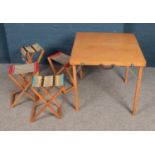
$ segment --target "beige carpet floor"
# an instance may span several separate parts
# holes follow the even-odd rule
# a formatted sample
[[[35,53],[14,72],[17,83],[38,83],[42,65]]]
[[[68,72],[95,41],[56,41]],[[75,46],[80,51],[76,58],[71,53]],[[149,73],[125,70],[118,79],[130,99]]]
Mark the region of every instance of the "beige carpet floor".
[[[79,101],[80,107],[79,112],[76,112],[73,107],[74,105],[74,94],[75,93],[71,92],[65,96],[63,95],[58,98],[58,101],[63,105],[62,112],[62,119],[57,119],[47,111],[43,114],[40,117],[35,123],[29,123],[32,104],[33,103],[25,98],[14,108],[9,108],[10,98],[11,93],[14,87],[14,83],[8,78],[7,71],[8,65],[0,64],[0,130],[51,130],[49,131],[58,130],[155,130],[155,68],[145,68],[143,76],[138,109],[137,115],[134,118],[131,113],[133,102],[136,83],[136,77],[131,73],[129,73],[129,80],[128,84],[125,84],[122,79],[124,72],[124,68],[114,68],[111,70],[105,70],[101,68],[97,67],[88,67],[84,68],[84,73],[85,75],[83,80],[79,80],[78,84],[79,86]],[[42,74],[50,74],[49,66],[42,66],[44,73]],[[137,73],[137,69],[131,69],[136,73]]]

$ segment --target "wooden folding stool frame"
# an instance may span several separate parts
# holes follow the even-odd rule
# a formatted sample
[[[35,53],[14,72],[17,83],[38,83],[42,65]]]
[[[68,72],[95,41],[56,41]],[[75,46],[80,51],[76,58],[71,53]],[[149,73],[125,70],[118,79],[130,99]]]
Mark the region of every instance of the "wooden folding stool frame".
[[[38,117],[38,116],[46,110],[46,108],[49,108],[50,112],[56,116],[57,118],[61,118],[61,107],[56,100],[56,99],[64,90],[64,86],[62,85],[58,86],[60,87],[59,90],[58,90],[53,94],[55,95],[51,95],[50,90],[54,88],[55,87],[54,84],[56,82],[51,82],[48,86],[43,83],[45,83],[44,80],[45,82],[45,77],[48,77],[49,76],[44,76],[44,77],[40,76],[35,76],[34,78],[33,76],[32,87],[33,88],[31,88],[34,93],[38,96],[40,100],[43,104],[41,108],[37,111],[37,107],[40,106],[39,102],[34,101],[33,108],[32,106],[31,122],[34,122]],[[34,82],[35,78],[39,78],[37,77],[41,78],[41,82],[38,82],[41,84],[37,85],[33,84],[33,80]],[[44,92],[42,93],[37,90],[37,87],[41,89]],[[56,75],[57,78],[61,76],[65,77],[64,76],[63,74],[61,75]],[[51,81],[55,80],[55,77],[54,76],[50,76],[50,77],[54,79]],[[53,103],[57,110],[55,110],[52,104]],[[47,94],[49,98],[50,96],[50,99],[46,99],[46,98]]]
[[[32,77],[34,75],[39,73],[39,68],[38,63],[33,63],[33,64],[16,65],[12,65],[9,67],[9,71],[8,76],[9,74],[10,79],[12,79],[18,87],[19,89],[20,90],[15,90],[12,95],[11,98],[10,106],[13,107],[14,107],[18,104],[17,103],[19,100],[24,94],[29,98],[34,101],[37,99],[36,97],[31,94],[32,92],[33,91],[28,92],[31,85]],[[24,71],[23,72],[22,67],[26,66],[29,65],[31,67],[30,71]],[[15,70],[16,66],[18,68],[19,65],[21,68],[19,72],[18,73],[14,73],[16,72]],[[34,71],[32,71],[32,67],[34,66]]]
[[[39,63],[40,62],[42,58],[44,53],[45,53],[44,49],[37,43],[36,43],[34,44],[33,44],[29,46],[25,46],[21,48],[21,50],[22,56],[25,62],[28,63],[32,63],[33,62],[33,58],[36,53],[36,52],[40,52],[40,53],[36,61],[34,61]]]
[[[65,54],[60,51],[58,51],[53,54],[49,56],[47,57],[49,58],[47,58],[50,65],[50,67],[54,75],[56,75],[60,74],[64,72],[66,72],[66,74],[68,77],[72,85],[72,86],[65,89],[64,92],[65,93],[66,93],[72,90],[73,88],[73,77],[71,71],[72,66],[69,64],[69,59],[71,57]],[[59,62],[55,60],[54,59],[54,57],[60,56],[58,55],[62,55],[62,59],[63,59],[63,57],[66,59],[68,59],[65,63],[65,60],[62,60],[63,61],[62,64],[59,60]],[[58,70],[56,69],[54,65],[54,61],[58,63],[62,65],[62,67]],[[80,73],[80,79],[83,79],[83,77],[82,64],[78,69]]]

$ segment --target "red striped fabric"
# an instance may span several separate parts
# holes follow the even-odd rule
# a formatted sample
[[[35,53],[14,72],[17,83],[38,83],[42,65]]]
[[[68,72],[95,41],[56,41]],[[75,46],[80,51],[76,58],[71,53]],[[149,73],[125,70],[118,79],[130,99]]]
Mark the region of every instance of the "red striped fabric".
[[[40,63],[36,62],[34,64],[34,73],[40,72],[39,71],[39,64]]]
[[[13,74],[15,69],[15,65],[10,65],[9,68],[8,72],[9,74]]]
[[[66,67],[70,67],[70,64],[68,63],[64,66]]]
[[[9,74],[14,74],[15,70],[15,65],[10,65],[8,71]],[[34,64],[34,73],[38,73],[39,71],[39,64],[40,63],[36,62]]]
[[[47,57],[50,58],[51,60],[51,58],[56,56],[57,55],[61,54],[63,52],[59,51],[56,51],[56,52],[52,54],[49,56]]]

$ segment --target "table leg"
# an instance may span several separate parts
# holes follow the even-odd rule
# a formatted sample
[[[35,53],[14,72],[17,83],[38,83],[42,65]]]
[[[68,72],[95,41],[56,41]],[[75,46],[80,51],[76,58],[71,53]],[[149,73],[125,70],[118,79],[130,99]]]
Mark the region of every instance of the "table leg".
[[[125,76],[125,83],[129,82],[128,81],[128,76],[129,70],[129,66],[126,67]]]
[[[77,80],[77,76],[76,65],[71,66],[73,67],[73,82],[75,97],[75,108],[77,112],[79,110],[79,106],[78,93]]]
[[[137,108],[139,97],[140,88],[142,76],[143,71],[143,67],[139,67],[138,75],[136,89],[135,95],[134,99],[133,110],[132,114],[135,115],[137,110]]]
[[[82,81],[83,77],[83,70],[81,65],[80,67],[80,78]]]

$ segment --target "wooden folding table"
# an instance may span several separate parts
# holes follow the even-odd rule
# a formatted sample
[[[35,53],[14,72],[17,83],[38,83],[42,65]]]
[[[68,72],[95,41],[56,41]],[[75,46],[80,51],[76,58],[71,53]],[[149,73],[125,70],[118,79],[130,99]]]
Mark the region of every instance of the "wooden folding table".
[[[128,76],[129,67],[133,66],[138,68],[138,75],[136,88],[133,106],[133,110],[132,114],[134,115],[136,114],[139,97],[139,94],[142,76],[143,69],[146,65],[146,62],[141,50],[141,49],[136,38],[134,34],[120,33],[113,33],[93,32],[77,32],[73,47],[71,56],[70,63],[73,67],[73,78],[75,97],[75,107],[77,112],[79,108],[78,91],[76,72],[76,66],[83,65],[90,65],[94,66],[99,65],[111,65],[119,67],[123,66],[126,67],[125,78],[125,82],[127,82]]]

